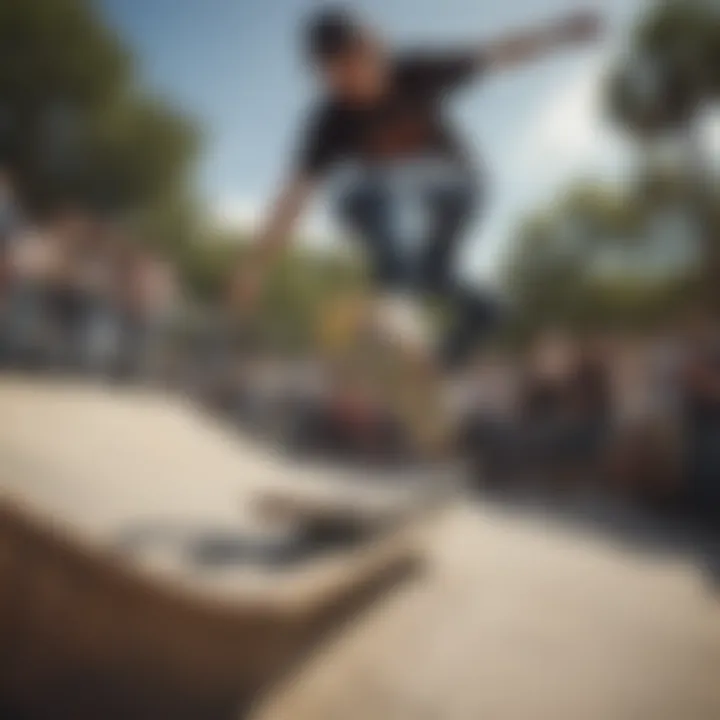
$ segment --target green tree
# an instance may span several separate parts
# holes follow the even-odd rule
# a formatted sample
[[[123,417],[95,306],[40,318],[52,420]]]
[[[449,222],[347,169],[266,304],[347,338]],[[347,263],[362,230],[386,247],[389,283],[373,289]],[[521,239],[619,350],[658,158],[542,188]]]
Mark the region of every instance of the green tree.
[[[678,263],[678,255],[657,239],[652,231],[653,209],[643,193],[580,183],[569,190],[561,201],[529,218],[520,228],[506,266],[506,279],[517,308],[518,332],[526,334],[541,326],[560,325],[576,330],[606,328],[637,330],[658,322],[683,302],[690,300],[694,268],[690,257]],[[680,228],[673,239],[677,247],[686,241]]]
[[[195,130],[187,121],[160,101],[143,95],[135,86],[135,72],[129,53],[89,0],[1,0],[0,5],[0,163],[9,164],[27,203],[41,206],[68,199],[90,202],[112,210],[155,204],[184,184],[196,144]]]
[[[252,323],[261,342],[285,350],[292,350],[311,347],[315,339],[322,313],[338,298],[364,286],[365,277],[361,263],[339,252],[315,252],[299,242],[284,253],[270,274],[263,298],[257,313],[252,314]],[[178,255],[183,281],[192,294],[201,304],[215,308],[222,307],[231,277],[247,250],[250,239],[241,233],[214,233],[186,245]]]
[[[620,62],[611,80],[609,90],[609,107],[615,118],[645,150],[644,181],[645,199],[659,207],[669,202],[684,202],[696,217],[702,230],[704,261],[704,284],[706,300],[720,312],[720,214],[714,184],[708,179],[704,152],[696,127],[706,108],[720,99],[720,7],[706,0],[658,0],[639,24],[633,35],[631,53]],[[668,177],[667,168],[658,170],[655,149],[672,141],[685,151],[680,166]]]

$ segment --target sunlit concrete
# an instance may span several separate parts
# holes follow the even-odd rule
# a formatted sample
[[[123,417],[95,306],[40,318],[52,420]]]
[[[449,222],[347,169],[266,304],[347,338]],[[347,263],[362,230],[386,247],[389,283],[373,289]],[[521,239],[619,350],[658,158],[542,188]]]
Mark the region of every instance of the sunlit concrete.
[[[466,502],[437,519],[427,535],[428,572],[364,614],[362,620],[328,644],[256,712],[264,720],[478,720],[718,720],[720,713],[720,607],[690,562],[613,545],[606,539]],[[8,378],[0,381],[0,489],[61,520],[97,543],[112,543],[124,528],[142,522],[183,522],[197,527],[258,528],[252,511],[252,499],[269,488],[300,488],[335,493],[333,471],[302,467],[243,440],[183,402],[145,392]],[[258,575],[233,568],[218,577],[183,567],[181,559],[171,558],[160,564],[180,580],[228,593],[256,584]],[[341,493],[354,492],[345,481]]]

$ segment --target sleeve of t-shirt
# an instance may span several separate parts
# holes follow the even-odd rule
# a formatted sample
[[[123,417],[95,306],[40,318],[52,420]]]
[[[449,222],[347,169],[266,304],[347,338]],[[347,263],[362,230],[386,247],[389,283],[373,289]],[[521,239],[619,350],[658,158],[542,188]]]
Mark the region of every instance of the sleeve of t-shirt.
[[[451,90],[478,79],[482,76],[487,64],[481,53],[474,51],[446,51],[444,52],[422,52],[410,53],[401,59],[401,64],[410,79],[424,90],[438,92],[442,92]]]
[[[336,161],[341,153],[341,129],[334,113],[330,107],[321,107],[311,114],[302,131],[299,148],[296,159],[296,170],[298,174],[313,179],[322,177]]]

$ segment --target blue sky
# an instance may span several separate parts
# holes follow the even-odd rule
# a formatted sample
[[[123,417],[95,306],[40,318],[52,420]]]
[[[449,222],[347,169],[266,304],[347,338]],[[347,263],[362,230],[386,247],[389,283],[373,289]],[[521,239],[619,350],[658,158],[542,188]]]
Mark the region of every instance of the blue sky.
[[[205,129],[206,143],[196,182],[213,213],[228,222],[252,222],[286,169],[299,122],[311,98],[312,88],[299,59],[296,31],[304,15],[319,4],[318,0],[100,0],[107,18],[136,52],[143,81],[155,92],[164,95],[196,117]],[[623,154],[620,140],[603,123],[597,100],[603,68],[620,45],[640,0],[594,0],[610,20],[610,38],[597,48],[564,54],[531,68],[483,81],[453,106],[457,121],[488,167],[490,208],[476,229],[463,264],[470,275],[481,274],[493,267],[520,213],[545,199],[574,175],[617,172]],[[380,26],[391,40],[402,43],[482,40],[505,29],[522,26],[577,7],[577,0],[356,0],[351,3]]]

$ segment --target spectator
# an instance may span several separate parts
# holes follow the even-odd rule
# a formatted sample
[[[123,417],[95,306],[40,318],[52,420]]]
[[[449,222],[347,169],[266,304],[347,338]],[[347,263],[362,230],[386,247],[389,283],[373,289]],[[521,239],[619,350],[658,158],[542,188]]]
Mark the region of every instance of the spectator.
[[[612,472],[610,480],[622,496],[663,511],[677,509],[682,500],[681,496],[683,483],[681,391],[681,372],[685,349],[676,333],[664,333],[641,352],[635,351],[634,371],[625,378],[624,383],[615,389],[617,396],[623,400],[623,406],[615,410],[627,410],[615,421],[616,431],[609,463]]]
[[[40,361],[50,333],[51,284],[57,265],[58,246],[53,227],[48,224],[33,228],[26,227],[14,236],[9,246],[7,263],[8,273],[7,301],[4,326],[4,333],[8,356],[11,361],[23,365]]]
[[[56,212],[52,226],[55,249],[48,290],[49,294],[48,310],[50,321],[52,345],[49,349],[54,365],[65,369],[79,369],[82,365],[82,356],[91,310],[85,279],[86,261],[92,237],[92,223],[90,217],[81,210],[74,207],[65,207]]]
[[[7,320],[9,297],[9,290],[11,278],[10,257],[10,245],[14,236],[17,232],[19,223],[16,202],[9,175],[0,168],[0,360],[4,354],[3,329]]]
[[[650,349],[649,368],[653,414],[672,422],[677,416],[680,409],[681,398],[680,391],[681,372],[685,357],[685,351],[680,334],[676,330],[665,333],[653,343]]]
[[[704,515],[716,519],[720,518],[720,331],[715,322],[704,314],[696,317],[690,326],[689,348],[683,375],[683,422],[690,500],[693,506]]]
[[[20,222],[18,205],[13,186],[9,174],[0,167],[0,256],[4,255],[12,238],[17,231]]]
[[[143,375],[158,377],[164,365],[163,352],[168,345],[169,333],[180,296],[177,278],[172,264],[159,253],[147,252],[141,254],[137,268],[138,318],[138,337],[139,369]]]
[[[147,252],[125,241],[118,248],[116,299],[121,330],[121,355],[119,370],[123,376],[132,376],[141,372],[145,367],[145,360],[148,338],[149,267],[151,260]]]
[[[486,357],[475,367],[473,376],[460,387],[452,387],[450,401],[453,410],[459,410],[460,415],[459,436],[459,448],[469,460],[474,480],[485,486],[495,486],[504,485],[513,478],[519,466],[519,431],[516,414],[517,393],[516,372],[510,357]]]
[[[575,474],[575,479],[585,481],[601,467],[612,424],[612,395],[608,362],[604,348],[598,342],[589,342],[580,347],[569,373],[566,388],[567,416],[566,435],[564,445],[560,448],[563,462],[569,470]]]
[[[92,225],[78,259],[77,280],[82,298],[83,312],[83,323],[80,341],[80,356],[83,367],[91,372],[105,375],[110,372],[119,353],[120,337],[120,320],[117,307],[116,284],[116,241],[112,229],[105,223],[95,221]]]
[[[570,340],[557,332],[542,336],[531,353],[529,364],[521,381],[518,442],[526,464],[525,470],[530,473],[534,482],[539,480],[543,482],[554,481],[560,469],[559,463],[562,450],[567,441],[568,427],[572,420],[569,414],[568,397],[568,380],[572,371],[573,349]]]

